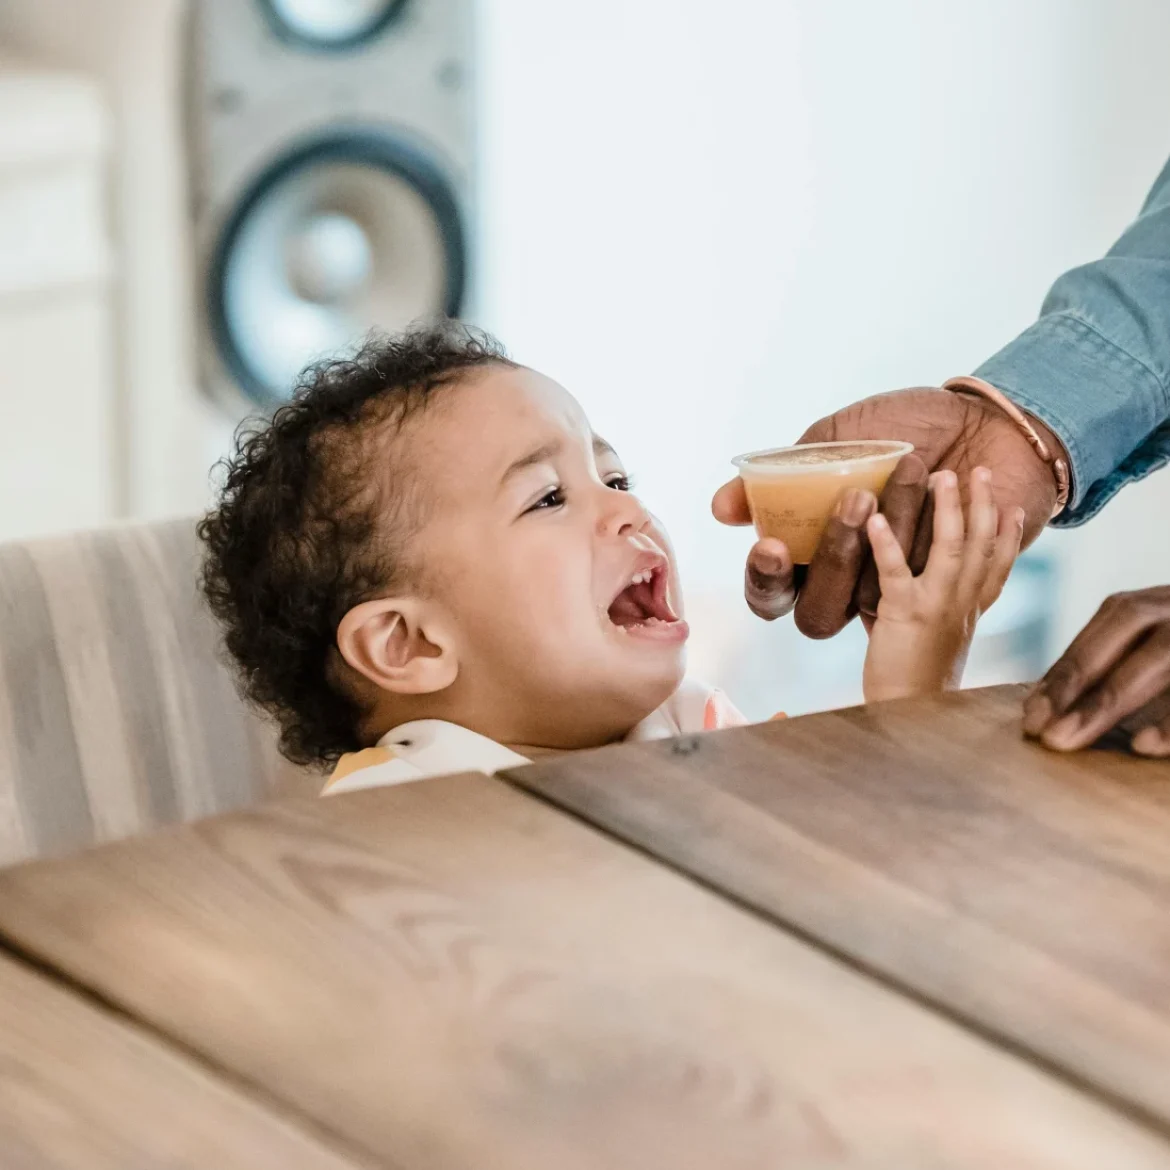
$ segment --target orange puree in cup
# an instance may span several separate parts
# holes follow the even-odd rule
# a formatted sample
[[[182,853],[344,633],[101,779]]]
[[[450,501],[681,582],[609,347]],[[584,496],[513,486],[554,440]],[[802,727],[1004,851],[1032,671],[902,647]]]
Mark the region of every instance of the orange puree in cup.
[[[813,444],[748,453],[733,460],[745,487],[752,518],[759,536],[781,539],[787,546],[795,564],[809,564],[839,499],[850,489],[859,488],[880,495],[899,460],[914,449],[912,445],[904,442],[869,440]]]

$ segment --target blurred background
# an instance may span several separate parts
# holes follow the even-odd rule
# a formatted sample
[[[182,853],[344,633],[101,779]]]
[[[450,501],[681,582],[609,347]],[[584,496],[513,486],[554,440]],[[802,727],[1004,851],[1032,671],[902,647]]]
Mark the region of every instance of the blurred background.
[[[620,451],[677,542],[695,632],[693,666],[756,716],[837,705],[858,699],[863,635],[854,628],[826,645],[804,642],[787,621],[765,627],[744,609],[739,586],[749,533],[719,529],[707,508],[737,451],[793,441],[813,419],[868,393],[964,374],[1031,322],[1050,281],[1067,267],[1099,255],[1132,217],[1170,149],[1170,7],[1161,0],[782,0],[599,0],[589,5],[517,0],[0,0],[0,539],[200,511],[210,500],[208,471],[246,413],[271,410],[304,360],[344,347],[367,330],[446,308],[496,332],[517,358],[563,381]],[[1035,676],[1110,591],[1170,581],[1170,542],[1152,538],[1170,497],[1170,480],[1159,476],[1125,492],[1098,522],[1074,533],[1049,533],[1022,562],[1003,601],[986,621],[967,677],[972,684]]]

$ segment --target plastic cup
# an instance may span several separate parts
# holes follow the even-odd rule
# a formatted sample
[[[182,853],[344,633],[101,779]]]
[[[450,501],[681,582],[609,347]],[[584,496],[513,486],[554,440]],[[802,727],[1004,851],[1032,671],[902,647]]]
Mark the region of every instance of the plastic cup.
[[[866,440],[809,444],[748,453],[733,460],[744,484],[751,514],[758,536],[781,539],[787,546],[795,564],[810,563],[836,505],[847,491],[856,487],[880,495],[898,462],[915,448],[908,442]]]

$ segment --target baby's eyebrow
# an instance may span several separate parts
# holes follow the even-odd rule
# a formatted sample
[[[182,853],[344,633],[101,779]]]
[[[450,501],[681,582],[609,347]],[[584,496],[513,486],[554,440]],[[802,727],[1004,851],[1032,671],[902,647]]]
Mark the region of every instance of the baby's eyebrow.
[[[505,483],[513,476],[533,466],[553,460],[563,451],[563,442],[557,440],[543,445],[531,451],[515,461],[506,469],[501,478],[501,484]]]
[[[534,449],[510,464],[501,477],[501,485],[506,484],[511,477],[533,466],[554,460],[564,449],[563,441],[555,440]],[[592,447],[595,459],[610,457],[620,460],[611,444],[599,436],[594,435],[592,441]]]
[[[616,451],[610,443],[600,436],[594,435],[592,445],[595,458],[601,458],[607,456],[611,456],[620,461]]]

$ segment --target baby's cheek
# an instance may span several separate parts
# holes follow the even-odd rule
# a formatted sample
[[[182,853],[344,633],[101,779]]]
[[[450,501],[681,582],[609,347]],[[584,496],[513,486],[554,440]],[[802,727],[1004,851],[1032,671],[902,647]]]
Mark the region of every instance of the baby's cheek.
[[[579,646],[589,632],[596,633],[598,626],[598,612],[592,600],[553,577],[547,577],[540,580],[530,580],[518,585],[508,607],[516,643],[529,647],[531,651],[549,654],[564,654]]]
[[[669,559],[672,569],[677,573],[677,562],[673,545],[669,536],[662,522],[654,515],[650,513],[650,519],[645,531],[659,546]]]
[[[488,586],[483,620],[490,622],[507,645],[503,651],[510,658],[527,653],[557,660],[531,664],[542,672],[564,660],[570,661],[594,649],[602,627],[603,609],[595,594],[591,565],[571,548],[544,547],[539,550],[528,550],[509,564],[506,571],[495,576]]]

